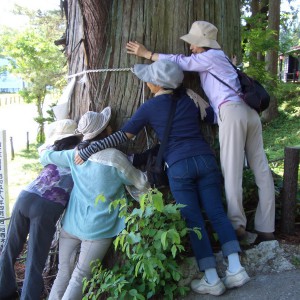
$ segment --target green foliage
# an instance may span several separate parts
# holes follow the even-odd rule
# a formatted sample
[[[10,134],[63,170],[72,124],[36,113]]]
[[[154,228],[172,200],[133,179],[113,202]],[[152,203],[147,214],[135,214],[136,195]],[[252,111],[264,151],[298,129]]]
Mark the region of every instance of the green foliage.
[[[296,267],[299,268],[300,266],[300,258],[297,256],[293,256],[291,260],[292,264]]]
[[[58,12],[51,12],[43,14],[39,11],[36,12],[23,9],[22,14],[27,14],[31,21],[30,25],[25,30],[17,31],[10,29],[3,30],[0,35],[0,40],[2,45],[1,54],[11,61],[8,70],[14,74],[20,77],[26,82],[26,86],[20,93],[24,100],[29,103],[34,102],[37,107],[37,111],[38,115],[36,119],[40,126],[39,127],[37,142],[42,143],[44,139],[43,125],[46,119],[43,116],[43,107],[46,95],[51,87],[61,86],[62,78],[66,71],[64,68],[66,60],[61,50],[54,44],[54,40],[62,35],[63,29],[59,24],[62,24],[62,20]]]
[[[185,223],[181,218],[179,210],[182,206],[171,204],[164,205],[162,194],[157,190],[153,190],[142,196],[138,208],[127,207],[124,199],[115,201],[111,205],[112,208],[120,205],[120,217],[124,217],[126,221],[126,227],[117,237],[114,242],[115,250],[120,251],[122,256],[121,260],[115,264],[113,268],[105,270],[100,261],[95,261],[92,265],[92,277],[90,280],[84,279],[83,289],[85,295],[83,299],[99,299],[99,297],[105,295],[105,299],[149,299],[156,295],[162,295],[164,299],[173,299],[177,295],[185,295],[189,288],[178,285],[182,275],[177,267],[181,257],[180,253],[184,251],[183,240],[188,235],[188,230]],[[201,239],[201,233],[198,229],[194,229],[197,234]]]
[[[292,3],[296,1],[297,0],[291,0],[293,1],[289,1],[290,6],[290,10],[288,11],[281,11],[280,20],[280,30],[279,34],[280,52],[284,53],[289,50],[292,46],[296,46],[299,45],[300,41],[300,28],[299,19],[298,14],[299,16],[299,10],[295,8],[294,4]]]
[[[290,83],[280,83],[276,91],[276,96],[278,100],[279,114],[278,118],[276,120],[272,120],[270,123],[264,124],[263,131],[263,135],[265,150],[270,160],[276,160],[284,157],[284,146],[294,146],[299,145],[300,137],[300,109],[299,105],[300,93],[300,86]],[[282,173],[283,170],[273,170],[277,173]]]
[[[244,70],[249,76],[253,77],[258,80],[262,83],[267,83],[271,79],[270,75],[266,70],[265,66],[265,62],[257,59],[256,53],[260,53],[264,56],[268,50],[273,50],[278,48],[278,44],[275,37],[275,32],[269,29],[268,28],[265,14],[260,13],[256,15],[251,17],[245,17],[243,18],[247,25],[243,27],[242,34],[242,47],[244,51],[243,54]]]

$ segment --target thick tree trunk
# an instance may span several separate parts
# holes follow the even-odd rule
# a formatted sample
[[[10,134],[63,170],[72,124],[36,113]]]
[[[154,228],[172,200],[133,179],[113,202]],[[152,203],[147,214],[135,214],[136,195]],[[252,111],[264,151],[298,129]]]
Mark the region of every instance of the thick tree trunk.
[[[276,97],[272,91],[276,89],[277,85],[276,81],[277,81],[278,57],[278,46],[272,50],[268,51],[265,60],[267,69],[270,73],[273,78],[271,85],[273,87],[270,92],[271,92],[271,99],[269,108],[263,112],[262,117],[263,121],[268,122],[277,117],[278,115],[278,106]],[[274,36],[273,38],[279,46],[279,36],[280,14],[280,0],[272,0],[269,4],[269,17],[268,22],[269,28],[275,32]]]
[[[200,0],[196,1],[188,0],[120,0],[69,0],[68,9],[68,23],[67,52],[69,63],[69,75],[85,70],[100,69],[118,69],[115,71],[90,73],[86,76],[78,76],[77,81],[84,77],[83,84],[77,82],[71,103],[71,116],[76,120],[88,110],[100,111],[106,106],[110,105],[113,110],[113,123],[116,130],[136,111],[144,100],[144,89],[146,100],[149,95],[148,91],[144,87],[141,81],[130,71],[119,71],[120,68],[130,68],[136,63],[150,63],[150,61],[128,55],[125,47],[128,40],[136,40],[155,52],[168,53],[182,53],[189,54],[189,45],[178,38],[187,33],[192,23],[197,20],[205,20],[214,23],[219,29],[218,40],[226,53],[230,56],[234,54],[240,55],[240,0]],[[186,75],[185,84],[199,91],[199,77],[191,73]],[[143,144],[144,138],[142,133],[132,144]]]
[[[259,11],[260,1],[258,0],[252,0],[250,4],[251,8],[251,13],[253,18]],[[255,51],[251,51],[250,54],[250,62],[257,59],[258,53]],[[249,29],[251,30],[251,26],[252,25],[248,24]]]

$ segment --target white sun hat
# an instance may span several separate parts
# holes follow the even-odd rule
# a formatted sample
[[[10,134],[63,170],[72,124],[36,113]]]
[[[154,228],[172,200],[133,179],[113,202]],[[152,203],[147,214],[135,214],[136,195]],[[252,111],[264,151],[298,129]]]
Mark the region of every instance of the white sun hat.
[[[78,127],[75,132],[81,133],[83,136],[83,140],[88,140],[92,139],[102,132],[107,126],[110,120],[111,116],[111,107],[105,107],[100,113],[91,111],[86,112],[81,118],[78,123]]]
[[[63,139],[72,136],[81,136],[81,134],[75,132],[77,125],[76,121],[75,121],[71,119],[63,119],[49,124],[45,129],[45,133],[46,139],[45,144],[48,145],[53,145],[55,141]]]

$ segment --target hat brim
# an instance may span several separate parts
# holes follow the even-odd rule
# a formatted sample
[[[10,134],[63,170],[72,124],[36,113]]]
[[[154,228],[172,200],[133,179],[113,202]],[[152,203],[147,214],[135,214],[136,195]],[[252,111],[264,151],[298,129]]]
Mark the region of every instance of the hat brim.
[[[147,83],[151,83],[158,86],[169,89],[175,89],[181,85],[184,76],[182,71],[179,66],[175,63],[167,60],[159,60],[149,65],[145,64],[138,64],[134,65],[133,69],[133,73],[141,80]],[[162,64],[166,63],[176,65],[176,68],[170,66],[166,68],[167,67]],[[161,68],[161,72],[157,72],[154,68]]]
[[[150,66],[151,65],[141,64],[135,64],[133,69],[133,73],[141,80],[145,82],[149,82],[152,83],[152,80],[148,70]]]
[[[200,37],[191,34],[187,34],[179,38],[190,44],[194,45],[198,47],[206,47],[216,49],[221,49],[221,48],[217,41]]]
[[[101,127],[95,131],[91,133],[84,134],[82,139],[83,141],[87,140],[91,140],[92,139],[102,132],[108,125],[110,121],[111,117],[111,107],[107,107],[100,113],[104,116],[105,120]]]

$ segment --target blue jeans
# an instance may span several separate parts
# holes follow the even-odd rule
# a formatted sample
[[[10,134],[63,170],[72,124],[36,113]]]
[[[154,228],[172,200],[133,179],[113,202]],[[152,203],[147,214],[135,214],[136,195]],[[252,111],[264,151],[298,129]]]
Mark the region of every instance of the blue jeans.
[[[8,229],[7,238],[4,245],[3,250],[0,256],[0,299],[11,296],[17,289],[16,279],[14,265],[26,242],[29,233],[25,272],[25,277],[22,289],[21,300],[34,300],[39,299],[43,291],[44,285],[42,274],[53,238],[56,228],[56,224],[59,218],[64,211],[64,207],[60,204],[49,201],[33,193],[22,191],[15,203]]]
[[[200,270],[202,271],[209,268],[215,268],[216,264],[215,259],[207,232],[205,228],[205,222],[201,211],[204,210],[214,230],[217,234],[222,247],[223,256],[226,257],[230,254],[240,252],[240,247],[236,237],[235,232],[224,210],[221,195],[221,175],[214,156],[212,155],[200,155],[178,161],[169,167],[167,171],[171,190],[177,204],[182,204],[186,206],[181,209],[181,215],[185,220],[188,228],[200,228],[202,236],[201,240],[192,230],[190,234],[191,245]]]

